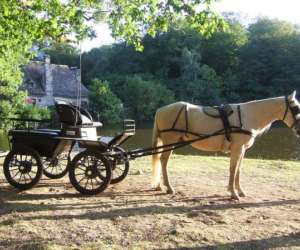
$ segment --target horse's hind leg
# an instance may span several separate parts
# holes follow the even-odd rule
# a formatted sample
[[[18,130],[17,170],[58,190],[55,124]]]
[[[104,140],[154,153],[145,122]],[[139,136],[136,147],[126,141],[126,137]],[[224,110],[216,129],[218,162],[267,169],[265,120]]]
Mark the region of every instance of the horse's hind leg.
[[[231,193],[231,197],[238,200],[239,198],[239,197],[235,190],[236,184],[236,178],[238,169],[241,162],[243,158],[245,150],[243,146],[238,146],[236,147],[232,147],[231,151],[230,166],[230,175],[228,189]]]
[[[236,176],[235,187],[238,192],[238,195],[241,197],[245,197],[246,195],[246,194],[243,190],[240,184],[240,172],[242,164],[242,159],[241,159],[239,164]]]
[[[156,191],[160,191],[162,190],[161,185],[161,154],[154,154],[152,157],[152,169],[153,177],[152,186]]]
[[[169,166],[167,166],[169,158],[172,152],[173,151],[170,151],[162,153],[161,158],[160,157],[161,162],[163,178],[164,185],[167,187],[167,192],[168,194],[172,194],[175,193],[174,189],[170,184],[168,176],[168,172],[167,167]]]

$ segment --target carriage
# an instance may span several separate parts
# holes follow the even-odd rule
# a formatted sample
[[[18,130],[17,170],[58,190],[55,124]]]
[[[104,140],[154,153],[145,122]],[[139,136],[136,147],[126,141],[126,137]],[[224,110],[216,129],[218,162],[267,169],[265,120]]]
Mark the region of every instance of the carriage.
[[[245,195],[239,183],[239,169],[246,150],[252,146],[255,138],[264,133],[275,120],[281,120],[294,131],[296,135],[300,137],[300,104],[295,91],[290,95],[238,104],[224,105],[213,107],[203,107],[181,102],[176,103],[163,107],[156,112],[153,133],[153,147],[125,151],[121,146],[126,140],[135,134],[135,120],[125,120],[123,131],[114,137],[98,136],[96,128],[103,125],[98,122],[94,122],[90,114],[82,108],[63,102],[56,102],[56,108],[61,126],[60,130],[46,129],[16,129],[9,132],[11,150],[6,157],[3,165],[5,177],[10,184],[20,189],[28,189],[37,184],[43,173],[50,178],[60,178],[68,172],[71,184],[81,193],[92,195],[104,191],[109,184],[120,182],[127,176],[129,168],[129,160],[148,155],[158,155],[152,158],[154,189],[161,190],[160,184],[161,180],[160,169],[162,169],[163,178],[169,194],[174,192],[168,178],[167,165],[170,154],[173,150],[190,144],[198,149],[220,151],[230,151],[231,155],[230,168],[229,189],[234,200]],[[76,144],[82,150],[72,158],[71,153]]]
[[[113,184],[121,181],[127,176],[129,169],[129,158],[125,151],[121,146],[126,140],[135,134],[135,124],[134,120],[124,120],[123,131],[114,137],[102,136],[97,136],[97,128],[102,126],[102,123],[93,121],[92,117],[88,111],[80,107],[61,101],[57,101],[55,107],[60,125],[60,129],[33,129],[29,126],[26,128],[10,130],[8,134],[11,149],[4,161],[3,168],[5,177],[10,184],[18,189],[25,190],[33,187],[38,183],[43,174],[49,178],[60,178],[64,176],[69,172],[70,183],[81,193],[92,195],[103,191],[111,183]],[[28,123],[42,122],[43,121],[31,119],[22,120]],[[74,156],[74,148],[77,148],[76,152],[80,152]]]

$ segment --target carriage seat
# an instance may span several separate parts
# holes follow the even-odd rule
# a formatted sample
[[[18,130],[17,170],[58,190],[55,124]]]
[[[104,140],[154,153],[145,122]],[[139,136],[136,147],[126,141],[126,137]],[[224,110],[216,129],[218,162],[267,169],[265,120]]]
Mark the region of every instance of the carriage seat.
[[[64,101],[57,101],[55,102],[55,106],[58,116],[59,122],[63,124],[65,126],[70,126],[91,127],[102,127],[102,123],[100,122],[94,122],[92,117],[88,111],[80,107],[71,104]]]
[[[214,118],[221,118],[220,107],[223,111],[225,116],[229,117],[233,112],[233,110],[229,104],[224,104],[226,105],[216,106],[207,106],[203,107],[203,112],[207,115]]]

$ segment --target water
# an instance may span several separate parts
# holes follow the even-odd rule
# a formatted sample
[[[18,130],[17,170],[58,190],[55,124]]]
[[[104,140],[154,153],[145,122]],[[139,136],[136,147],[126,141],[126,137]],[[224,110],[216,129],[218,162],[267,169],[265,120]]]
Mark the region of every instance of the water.
[[[289,128],[272,128],[269,132],[263,135],[257,139],[253,147],[247,151],[246,156],[248,158],[275,159],[287,160],[296,159],[300,159],[300,142]],[[152,134],[152,125],[150,124],[148,125],[137,125],[136,135],[131,138],[124,144],[124,148],[129,149],[142,148],[151,146]],[[221,154],[203,152],[196,150],[189,146],[174,151],[179,154],[192,155],[223,155]],[[121,126],[114,127],[104,128],[99,131],[100,135],[108,135],[113,136],[118,132],[122,130]],[[8,143],[7,138],[4,133],[0,131],[0,150],[8,150]]]

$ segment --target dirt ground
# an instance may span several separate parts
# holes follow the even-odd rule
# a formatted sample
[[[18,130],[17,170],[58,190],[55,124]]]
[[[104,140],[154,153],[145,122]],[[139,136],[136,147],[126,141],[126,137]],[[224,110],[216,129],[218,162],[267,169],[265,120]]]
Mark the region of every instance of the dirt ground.
[[[97,196],[83,196],[77,193],[69,183],[68,177],[56,180],[42,179],[38,185],[29,191],[19,192],[8,185],[1,172],[0,177],[0,249],[174,249],[300,249],[300,163],[296,162],[253,160],[246,160],[243,168],[242,183],[248,196],[238,201],[230,201],[226,188],[228,180],[228,159],[224,157],[174,156],[170,161],[170,179],[177,192],[174,196],[150,190],[151,165],[150,158],[142,158],[133,162],[129,175],[123,182],[113,185]]]

